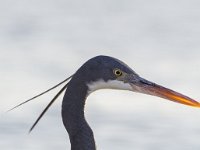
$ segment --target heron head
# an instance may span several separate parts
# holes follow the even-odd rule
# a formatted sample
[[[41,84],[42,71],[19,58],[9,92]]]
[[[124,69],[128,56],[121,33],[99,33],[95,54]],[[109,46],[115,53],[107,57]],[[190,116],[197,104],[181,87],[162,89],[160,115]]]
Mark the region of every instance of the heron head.
[[[187,105],[198,107],[200,107],[200,103],[184,95],[174,91],[147,80],[141,77],[137,74],[127,65],[119,60],[116,59],[111,57],[105,56],[98,56],[88,61],[86,66],[89,68],[85,69],[89,74],[86,76],[90,79],[87,81],[87,85],[89,90],[89,94],[93,92],[94,91],[101,89],[112,89],[127,90],[155,96],[170,100],[176,102]]]

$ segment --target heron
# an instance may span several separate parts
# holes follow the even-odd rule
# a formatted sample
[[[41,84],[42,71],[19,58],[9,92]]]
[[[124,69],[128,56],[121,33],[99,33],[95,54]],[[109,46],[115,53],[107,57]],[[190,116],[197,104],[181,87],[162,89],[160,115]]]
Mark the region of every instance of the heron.
[[[65,80],[55,86],[40,94],[18,105],[11,109],[11,110],[25,103],[38,97],[71,79],[68,83],[63,86],[63,87],[55,96],[46,107],[37,119],[31,128],[30,131],[34,130],[33,129],[44,114],[61,93],[65,91],[64,97],[63,97],[61,113],[62,115],[62,120],[65,128],[68,133],[71,145],[71,150],[96,150],[95,138],[92,130],[86,120],[84,112],[85,103],[88,96],[93,92],[100,89],[111,89],[126,90],[150,95],[155,96],[183,104],[196,107],[200,107],[200,103],[191,98],[155,83],[147,80],[141,77],[133,70],[127,65],[123,62],[113,57],[100,55],[92,58],[87,61],[71,76]]]

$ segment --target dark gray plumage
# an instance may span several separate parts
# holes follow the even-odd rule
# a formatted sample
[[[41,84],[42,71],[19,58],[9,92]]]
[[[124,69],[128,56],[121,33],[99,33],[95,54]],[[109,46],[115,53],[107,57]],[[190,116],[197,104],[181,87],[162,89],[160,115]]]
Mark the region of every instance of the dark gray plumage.
[[[114,68],[118,68],[130,74],[135,72],[132,70],[126,65],[120,61],[114,58],[106,56],[98,56],[96,57],[91,59],[81,66],[79,70],[75,73],[73,77],[68,84],[68,87],[65,94],[62,105],[62,114],[63,122],[69,134],[70,139],[72,148],[72,150],[93,150],[95,149],[95,145],[93,133],[91,129],[85,119],[84,113],[84,109],[85,101],[87,97],[88,91],[87,83],[92,82],[98,81],[98,80],[102,79],[106,82],[109,80],[115,80],[116,76],[112,73]]]

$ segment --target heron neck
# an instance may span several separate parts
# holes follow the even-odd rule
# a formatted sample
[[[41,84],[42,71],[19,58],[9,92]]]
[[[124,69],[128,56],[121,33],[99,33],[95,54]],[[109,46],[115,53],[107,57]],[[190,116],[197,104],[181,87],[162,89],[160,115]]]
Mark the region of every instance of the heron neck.
[[[63,99],[62,108],[62,115],[63,123],[69,135],[70,140],[71,144],[71,150],[96,150],[95,146],[95,142],[94,138],[93,133],[85,118],[84,114],[84,110],[85,102],[86,101],[88,88],[87,87],[84,83],[78,83],[73,80],[71,80],[69,84]]]

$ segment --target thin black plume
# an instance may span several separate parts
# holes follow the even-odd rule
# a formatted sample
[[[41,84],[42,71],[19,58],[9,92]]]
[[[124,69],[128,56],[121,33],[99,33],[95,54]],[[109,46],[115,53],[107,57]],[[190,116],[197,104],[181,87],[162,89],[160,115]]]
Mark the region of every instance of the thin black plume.
[[[42,117],[49,108],[58,97],[67,87],[68,83],[54,96],[54,97],[42,112],[32,126],[29,131],[29,133],[32,131]]]
[[[26,103],[32,100],[37,98],[38,97],[39,97],[52,90],[64,83],[70,79],[73,75],[71,75],[71,76],[61,82],[47,90],[29,99],[15,106],[7,111],[8,112]]]

